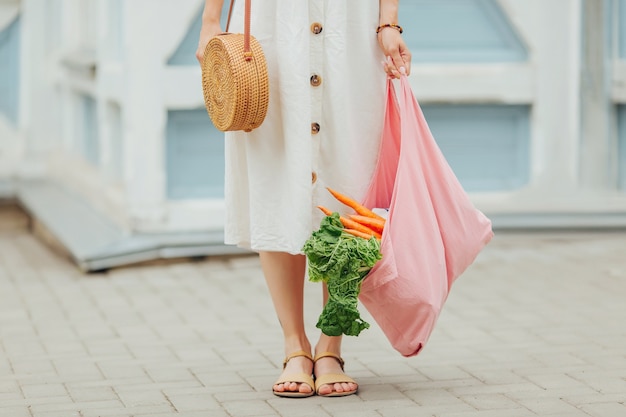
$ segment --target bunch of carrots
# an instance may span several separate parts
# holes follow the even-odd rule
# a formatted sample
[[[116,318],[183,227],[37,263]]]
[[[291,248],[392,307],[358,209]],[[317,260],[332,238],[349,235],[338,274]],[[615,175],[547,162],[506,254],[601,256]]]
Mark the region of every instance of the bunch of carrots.
[[[340,216],[340,220],[344,227],[344,231],[358,237],[369,239],[373,237],[379,240],[381,239],[386,220],[355,200],[332,189],[327,187],[327,190],[340,202],[353,209],[357,213],[346,216]],[[332,214],[332,211],[322,205],[317,207],[328,216]]]

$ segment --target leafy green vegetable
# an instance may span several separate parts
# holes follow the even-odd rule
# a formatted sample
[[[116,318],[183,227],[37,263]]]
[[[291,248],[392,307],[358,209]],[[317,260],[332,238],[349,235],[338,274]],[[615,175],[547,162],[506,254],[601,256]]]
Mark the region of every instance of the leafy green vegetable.
[[[340,215],[336,212],[322,220],[319,230],[315,231],[305,243],[303,250],[308,259],[308,269],[309,279],[314,282],[326,282],[329,294],[329,299],[320,316],[317,325],[325,335],[338,336],[342,334],[357,336],[363,330],[369,328],[369,324],[362,319],[357,308],[361,284],[373,266],[382,258],[379,241],[373,237],[368,240],[354,236],[343,231],[344,227],[339,219]]]

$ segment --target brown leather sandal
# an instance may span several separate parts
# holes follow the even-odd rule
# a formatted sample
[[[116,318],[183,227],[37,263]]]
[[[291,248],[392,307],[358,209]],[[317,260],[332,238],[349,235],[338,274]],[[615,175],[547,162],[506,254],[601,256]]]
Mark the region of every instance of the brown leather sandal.
[[[281,392],[273,390],[274,395],[282,397],[299,398],[309,397],[315,395],[315,384],[311,375],[307,375],[306,373],[298,373],[296,374],[289,374],[275,382],[274,385],[289,382],[303,383],[309,385],[311,388],[311,392],[307,393],[296,391],[285,391]],[[288,362],[295,357],[305,357],[313,362],[313,357],[308,353],[304,351],[297,351],[287,356],[283,362],[283,370],[286,367]]]
[[[355,394],[358,390],[358,384],[350,377],[344,374],[326,374],[315,378],[315,392],[319,395],[325,397],[340,397]],[[351,391],[339,392],[334,391],[328,394],[320,394],[319,391],[320,387],[327,384],[334,384],[337,383],[352,383],[357,384],[357,389]],[[315,356],[314,360],[314,364],[319,360],[323,358],[330,357],[338,361],[343,372],[345,361],[338,355],[331,352],[324,352]]]

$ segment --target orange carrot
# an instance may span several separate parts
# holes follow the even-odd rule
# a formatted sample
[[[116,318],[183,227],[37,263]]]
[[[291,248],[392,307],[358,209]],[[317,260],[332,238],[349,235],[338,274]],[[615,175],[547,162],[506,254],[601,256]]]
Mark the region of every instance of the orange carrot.
[[[381,220],[365,216],[357,215],[350,215],[349,218],[361,224],[366,226],[375,231],[382,233],[385,225],[385,220]]]
[[[380,234],[366,226],[363,225],[353,220],[347,218],[343,216],[340,216],[340,219],[343,225],[346,229],[353,229],[369,235],[373,235],[377,237],[381,236]]]
[[[344,227],[344,228],[353,229],[361,232],[370,236],[374,236],[380,239],[382,235],[376,231],[364,225],[343,216],[340,216],[340,220]],[[321,210],[328,216],[332,215],[332,211],[323,206],[316,206]]]
[[[357,237],[360,237],[364,239],[368,240],[372,238],[372,235],[370,234],[364,233],[360,231],[352,229],[346,228],[345,227],[344,231]]]
[[[328,216],[332,215],[333,212],[327,208],[323,206],[319,205],[320,206],[317,206],[322,212]]]
[[[355,200],[332,189],[327,186],[327,189],[337,200],[346,205],[352,208],[360,215],[377,219],[384,220],[382,217],[374,213],[369,209],[359,203]]]

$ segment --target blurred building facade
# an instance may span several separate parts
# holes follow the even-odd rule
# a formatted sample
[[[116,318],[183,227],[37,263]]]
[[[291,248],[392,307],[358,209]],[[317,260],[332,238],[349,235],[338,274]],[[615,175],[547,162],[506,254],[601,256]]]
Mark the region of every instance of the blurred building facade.
[[[66,247],[84,269],[96,269],[144,259],[229,252],[220,244],[223,214],[223,141],[204,111],[199,68],[194,56],[200,24],[202,0],[0,0],[0,196],[16,198]],[[626,226],[626,88],[626,0],[402,0],[400,21],[414,56],[412,83],[437,141],[477,206],[493,218],[496,227],[523,227]]]

